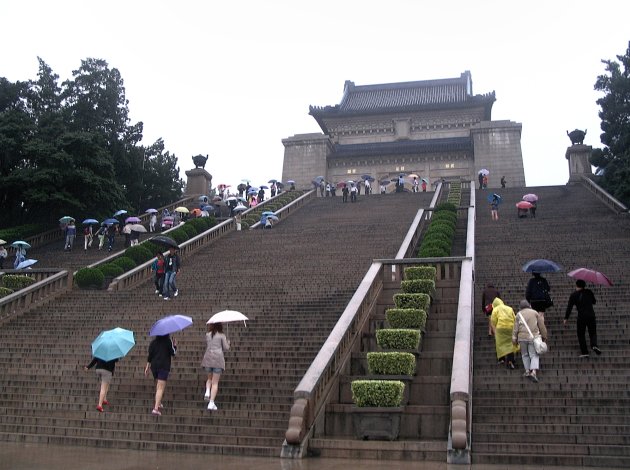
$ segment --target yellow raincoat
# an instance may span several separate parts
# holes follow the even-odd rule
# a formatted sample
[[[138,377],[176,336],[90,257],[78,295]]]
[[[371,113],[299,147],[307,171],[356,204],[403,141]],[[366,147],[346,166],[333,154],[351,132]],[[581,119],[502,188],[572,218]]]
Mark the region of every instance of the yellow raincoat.
[[[491,318],[491,322],[495,330],[495,345],[497,357],[499,360],[508,354],[519,351],[521,347],[512,345],[512,332],[515,321],[515,314],[512,308],[504,304],[502,300],[498,297],[492,302],[493,308]]]

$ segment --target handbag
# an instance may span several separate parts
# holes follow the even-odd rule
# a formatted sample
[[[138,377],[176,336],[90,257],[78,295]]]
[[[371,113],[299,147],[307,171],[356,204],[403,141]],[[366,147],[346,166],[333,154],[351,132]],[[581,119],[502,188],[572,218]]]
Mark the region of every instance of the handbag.
[[[518,313],[519,321],[522,321],[526,328],[530,336],[533,340],[534,348],[537,354],[540,355],[544,354],[548,352],[548,345],[542,339],[541,335],[534,336],[529,327],[520,313]]]

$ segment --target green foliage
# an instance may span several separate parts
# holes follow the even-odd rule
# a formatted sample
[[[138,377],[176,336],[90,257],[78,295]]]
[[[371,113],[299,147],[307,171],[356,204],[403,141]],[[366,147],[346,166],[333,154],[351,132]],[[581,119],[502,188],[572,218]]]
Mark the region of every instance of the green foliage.
[[[414,354],[403,352],[368,352],[367,357],[368,367],[370,374],[381,375],[412,375],[415,373],[416,361]]]
[[[416,279],[414,280],[403,280],[401,283],[401,289],[403,293],[421,293],[430,294],[434,292],[435,288],[435,281],[431,279]]]
[[[457,207],[452,203],[446,202],[440,204],[436,206],[435,211],[448,211],[456,213],[457,211]]]
[[[420,331],[416,329],[380,329],[376,331],[376,339],[379,346],[385,349],[395,349],[402,350],[417,349],[420,343]]]
[[[399,329],[424,329],[426,324],[427,314],[425,310],[414,308],[393,308],[391,309],[387,309],[385,313],[387,321],[392,328]]]
[[[404,309],[409,308],[414,309],[427,310],[430,304],[430,299],[429,295],[422,293],[415,294],[403,293],[398,293],[393,296],[394,302],[397,308],[401,308]]]
[[[195,235],[200,234],[204,232],[209,228],[208,221],[209,217],[201,217],[188,220],[184,226],[193,227],[196,231]]]
[[[157,244],[150,241],[151,240],[146,240],[146,241],[137,246],[141,246],[149,251],[151,255],[149,259],[150,259],[155,256],[158,252],[163,253],[166,251],[166,248],[162,245]],[[137,263],[140,264],[142,263]]]
[[[37,281],[35,279],[26,275],[7,275],[0,277],[0,285],[6,288],[12,289],[14,291],[22,289],[31,285]]]
[[[594,151],[590,162],[597,167],[597,174],[602,175],[598,181],[601,186],[626,205],[630,207],[630,128],[629,124],[630,118],[630,41],[624,55],[617,55],[618,62],[613,60],[606,60],[602,61],[606,66],[606,74],[598,76],[595,85],[595,90],[603,92],[604,96],[598,99],[597,103],[601,108],[599,115],[601,119],[601,141],[605,147]]]
[[[445,257],[449,256],[450,252],[441,248],[438,248],[434,246],[427,247],[422,247],[419,252],[418,255],[419,258],[426,258]]]
[[[186,241],[190,238],[185,230],[183,230],[183,227],[181,227],[168,233],[169,238],[170,237],[177,242],[178,245]]]
[[[97,268],[83,268],[78,271],[74,277],[75,281],[80,288],[100,288],[103,284],[105,277],[101,269]]]
[[[412,266],[404,269],[405,279],[411,280],[418,279],[424,279],[435,280],[436,276],[436,266]]]
[[[437,232],[445,234],[452,239],[455,233],[455,229],[450,223],[440,220],[433,223],[432,222],[427,230],[426,236],[430,235],[435,232]]]
[[[14,292],[13,290],[5,287],[0,287],[0,298],[2,298],[11,294]]]
[[[140,265],[154,257],[156,255],[148,249],[151,248],[145,243],[137,245],[126,248],[124,256],[134,261],[136,266]]]
[[[0,239],[2,239],[10,242],[18,240],[23,240],[29,237],[49,230],[56,226],[34,223],[32,224],[28,224],[0,229]],[[11,220],[6,220],[5,223],[11,223]]]
[[[427,240],[423,240],[421,247],[421,252],[424,248],[424,250],[436,249],[445,252],[447,257],[449,253],[450,254],[452,243],[447,242],[441,238],[431,238]]]
[[[119,276],[124,273],[124,269],[116,264],[111,263],[107,263],[97,267],[105,277],[109,277],[114,278]]]
[[[400,381],[378,380],[356,380],[351,382],[352,399],[356,406],[361,407],[397,407],[401,405],[404,393],[404,383]]]
[[[189,239],[194,237],[199,233],[196,229],[190,222],[186,222],[181,228],[183,231],[187,233]]]
[[[136,262],[132,259],[126,256],[121,256],[112,261],[111,264],[113,264],[122,268],[125,272],[129,271],[137,266]]]

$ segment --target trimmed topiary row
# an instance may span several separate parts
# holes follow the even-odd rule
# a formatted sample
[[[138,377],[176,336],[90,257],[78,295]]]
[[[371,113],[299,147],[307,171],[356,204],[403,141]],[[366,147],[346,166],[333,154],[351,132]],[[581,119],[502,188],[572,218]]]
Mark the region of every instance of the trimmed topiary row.
[[[386,329],[380,329],[376,331],[376,337],[377,343],[381,348],[388,349],[408,350],[411,349],[415,350],[419,347],[420,341],[420,331],[416,329],[402,329],[388,328]]]
[[[411,328],[416,329],[424,329],[426,324],[427,314],[425,310],[408,308],[410,309],[393,308],[391,309],[387,309],[385,313],[387,322],[392,328],[401,329],[407,329]]]
[[[414,354],[403,352],[368,352],[367,357],[368,367],[370,374],[381,375],[412,375],[415,373],[416,361]]]
[[[356,380],[351,383],[352,398],[357,407],[395,407],[400,406],[403,398],[405,384],[401,381],[379,380]]]
[[[15,291],[22,289],[31,285],[37,281],[35,279],[29,276],[25,275],[7,275],[0,277],[0,286]]]
[[[450,256],[451,252],[452,244],[456,229],[457,219],[457,208],[453,203],[447,202],[437,206],[431,219],[431,222],[425,233],[420,247],[418,253],[418,257],[441,257]]]

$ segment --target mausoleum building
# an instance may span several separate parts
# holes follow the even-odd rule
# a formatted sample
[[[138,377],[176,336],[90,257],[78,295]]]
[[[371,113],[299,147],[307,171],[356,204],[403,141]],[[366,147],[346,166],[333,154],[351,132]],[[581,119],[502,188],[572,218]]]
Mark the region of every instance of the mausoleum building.
[[[368,174],[379,180],[396,178],[400,173],[417,174],[428,181],[430,186],[437,180],[476,180],[479,170],[486,168],[490,172],[488,184],[489,188],[500,187],[500,178],[504,175],[509,186],[525,186],[525,181],[521,145],[521,124],[506,120],[493,121],[491,117],[492,106],[496,98],[494,92],[481,95],[473,95],[471,74],[467,70],[458,78],[359,86],[350,81],[346,81],[341,102],[337,105],[320,107],[310,106],[309,114],[314,116],[323,133],[299,134],[282,140],[285,148],[282,181],[294,179],[298,188],[308,188],[315,177],[322,176],[331,183],[361,179],[362,175]]]

